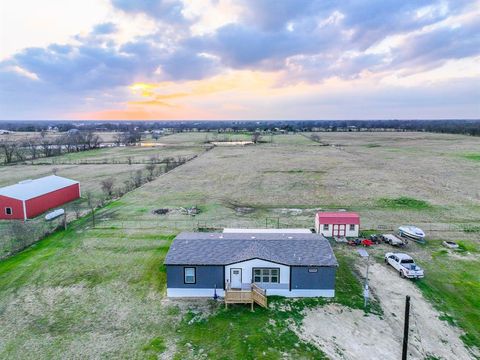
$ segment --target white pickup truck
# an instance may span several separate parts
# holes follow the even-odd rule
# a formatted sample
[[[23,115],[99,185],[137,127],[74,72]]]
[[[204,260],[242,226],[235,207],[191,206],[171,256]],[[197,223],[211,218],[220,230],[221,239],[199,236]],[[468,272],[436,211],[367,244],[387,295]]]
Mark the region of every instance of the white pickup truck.
[[[409,255],[402,253],[393,253],[389,252],[385,254],[385,263],[389,264],[397,270],[402,278],[411,278],[416,279],[424,277],[424,270],[415,264],[414,260]]]

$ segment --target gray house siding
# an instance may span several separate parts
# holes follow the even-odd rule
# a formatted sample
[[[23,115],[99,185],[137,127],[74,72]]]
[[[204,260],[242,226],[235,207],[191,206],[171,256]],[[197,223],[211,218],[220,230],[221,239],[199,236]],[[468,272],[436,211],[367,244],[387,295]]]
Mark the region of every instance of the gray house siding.
[[[214,288],[215,286],[219,289],[224,288],[224,267],[222,266],[211,265],[207,266],[185,265],[167,265],[167,288]],[[196,268],[196,282],[193,284],[186,284],[184,281],[184,267],[192,267]]]
[[[335,289],[335,283],[336,267],[315,267],[291,266],[291,286],[292,290],[295,289]],[[309,269],[317,269],[317,272],[309,272]]]

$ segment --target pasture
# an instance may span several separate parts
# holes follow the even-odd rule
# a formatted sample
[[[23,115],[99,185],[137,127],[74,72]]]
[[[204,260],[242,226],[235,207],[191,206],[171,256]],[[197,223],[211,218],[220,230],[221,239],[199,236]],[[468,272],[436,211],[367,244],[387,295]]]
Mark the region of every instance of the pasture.
[[[114,194],[126,192],[126,187],[130,187],[133,178],[140,172],[144,183],[149,174],[145,167],[152,162],[156,163],[153,176],[157,176],[165,171],[166,165],[165,161],[177,161],[181,159],[188,160],[202,153],[206,149],[200,146],[144,147],[125,147],[105,148],[38,159],[30,162],[4,166],[0,166],[0,186],[7,186],[26,179],[32,179],[50,175],[54,173],[60,176],[77,180],[81,183],[82,199],[63,206],[67,212],[67,216],[71,219],[88,210],[86,198],[89,193],[95,207],[106,199],[102,189],[102,181],[113,178],[113,186]],[[16,247],[11,243],[14,236],[11,228],[12,222],[2,221],[0,225],[0,257]],[[47,231],[58,225],[60,221],[54,221],[46,224],[42,215],[36,219],[29,220],[28,225],[31,229],[30,236],[30,243]]]
[[[21,253],[0,262],[0,357],[28,358],[33,352],[38,359],[57,358],[239,358],[247,353],[247,358],[324,358],[325,354],[315,344],[297,334],[303,323],[306,309],[318,309],[331,301],[273,299],[270,310],[257,309],[253,315],[240,305],[226,311],[214,301],[169,300],[165,298],[165,272],[162,262],[173,236],[183,230],[227,227],[313,227],[314,212],[320,209],[348,209],[360,212],[363,229],[390,228],[411,222],[427,230],[428,245],[409,244],[407,249],[426,269],[427,277],[416,285],[446,323],[462,332],[462,341],[473,349],[480,346],[479,314],[480,274],[474,270],[479,258],[479,233],[475,227],[480,221],[480,186],[476,180],[480,174],[479,163],[464,155],[480,153],[479,139],[465,136],[422,133],[319,133],[320,141],[311,141],[310,134],[274,135],[272,141],[245,147],[217,147],[128,193],[99,211],[94,229],[89,217],[78,219],[67,230],[55,233]],[[141,164],[110,164],[98,165],[19,165],[0,168],[0,185],[47,173],[57,166],[58,174],[80,180],[85,188],[97,191],[102,176],[128,177],[131,169]],[[354,309],[362,307],[360,278],[354,249],[339,245],[335,249],[340,261],[335,304]],[[201,133],[185,133],[163,137],[160,142],[176,145],[174,156],[202,153],[206,135]],[[126,147],[81,153],[82,159],[126,159],[130,156],[151,158],[151,152],[170,153],[173,148],[149,148],[132,155]],[[464,250],[457,253],[441,249],[443,239],[463,240]],[[381,316],[385,298],[380,298],[368,311]],[[196,216],[185,215],[180,209],[196,205],[200,211]],[[387,245],[381,245],[371,253],[379,263]],[[165,215],[156,215],[153,209],[169,209]]]

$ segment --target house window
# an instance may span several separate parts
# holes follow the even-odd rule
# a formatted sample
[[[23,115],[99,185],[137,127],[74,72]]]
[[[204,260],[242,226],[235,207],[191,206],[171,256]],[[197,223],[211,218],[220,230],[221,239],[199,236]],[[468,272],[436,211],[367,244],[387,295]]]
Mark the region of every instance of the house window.
[[[257,283],[279,283],[279,280],[280,272],[278,268],[255,268],[253,269],[254,277],[254,282]]]
[[[13,211],[11,207],[6,207],[5,210],[5,214],[8,215],[12,215],[13,213]]]
[[[354,224],[350,224],[349,229],[351,230],[349,231],[354,231],[355,229],[355,225]]]
[[[318,268],[309,268],[308,271],[310,273],[317,273],[318,272]]]
[[[328,232],[329,228],[329,224],[324,224],[323,226],[323,230],[327,230]]]
[[[184,268],[184,280],[185,284],[195,284],[196,282],[196,268],[192,267],[188,267],[190,268]]]

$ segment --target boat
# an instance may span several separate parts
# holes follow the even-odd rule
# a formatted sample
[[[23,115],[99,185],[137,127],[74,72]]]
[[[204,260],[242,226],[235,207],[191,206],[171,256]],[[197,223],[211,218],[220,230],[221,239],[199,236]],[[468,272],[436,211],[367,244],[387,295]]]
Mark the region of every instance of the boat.
[[[410,238],[416,241],[421,242],[425,242],[425,235],[424,231],[417,227],[409,225],[404,225],[406,226],[401,226],[398,228],[398,232],[400,236]]]
[[[45,219],[48,221],[52,220],[60,216],[65,214],[65,210],[63,209],[58,209],[48,213],[45,217]]]

